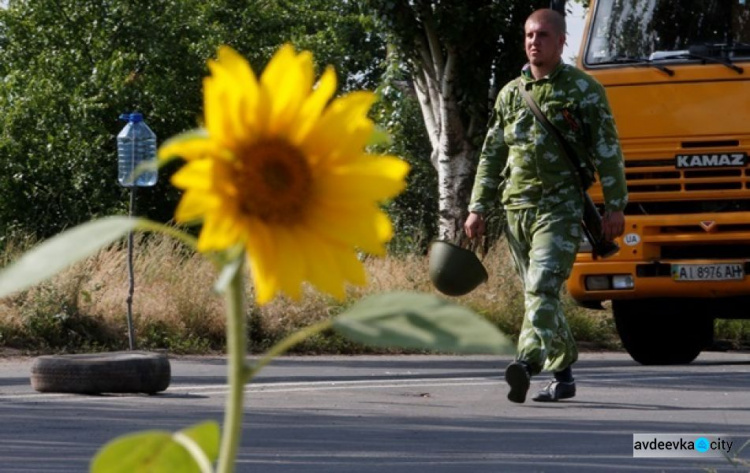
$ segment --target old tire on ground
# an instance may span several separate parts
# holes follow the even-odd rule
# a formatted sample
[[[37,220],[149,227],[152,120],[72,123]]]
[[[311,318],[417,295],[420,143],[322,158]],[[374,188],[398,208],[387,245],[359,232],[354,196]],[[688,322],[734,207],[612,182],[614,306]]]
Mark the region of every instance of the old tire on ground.
[[[31,369],[31,384],[34,389],[41,392],[75,393],[84,394],[115,393],[142,393],[153,394],[167,389],[171,379],[170,365],[166,354],[136,351],[125,351],[93,354],[61,355],[42,356],[35,359]]]
[[[644,365],[664,365],[687,364],[693,361],[703,349],[710,346],[713,336],[713,318],[709,316],[700,300],[690,301],[671,299],[646,299],[648,300],[613,301],[613,313],[618,333],[625,348],[634,360]]]

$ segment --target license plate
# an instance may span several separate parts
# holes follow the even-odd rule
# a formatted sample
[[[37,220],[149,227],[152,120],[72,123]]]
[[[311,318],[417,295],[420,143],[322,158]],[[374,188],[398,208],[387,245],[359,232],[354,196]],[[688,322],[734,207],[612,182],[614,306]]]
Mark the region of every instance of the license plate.
[[[745,275],[744,272],[744,265],[740,263],[722,263],[720,264],[673,264],[671,268],[671,272],[673,280],[678,281],[714,281],[737,280],[743,280]]]

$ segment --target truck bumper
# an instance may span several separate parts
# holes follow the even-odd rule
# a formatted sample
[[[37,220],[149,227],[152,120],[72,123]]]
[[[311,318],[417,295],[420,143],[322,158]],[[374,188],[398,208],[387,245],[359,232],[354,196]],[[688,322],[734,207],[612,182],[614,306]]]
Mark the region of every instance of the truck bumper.
[[[740,265],[744,272],[742,279],[734,280],[696,280],[682,281],[674,279],[672,273],[673,265],[714,265],[722,262],[693,260],[685,261],[655,262],[639,261],[591,261],[590,257],[579,257],[567,282],[568,291],[575,300],[582,303],[596,301],[654,298],[718,298],[750,295],[750,260],[733,260],[732,263]],[[628,281],[632,287],[602,289],[602,281],[615,279]]]

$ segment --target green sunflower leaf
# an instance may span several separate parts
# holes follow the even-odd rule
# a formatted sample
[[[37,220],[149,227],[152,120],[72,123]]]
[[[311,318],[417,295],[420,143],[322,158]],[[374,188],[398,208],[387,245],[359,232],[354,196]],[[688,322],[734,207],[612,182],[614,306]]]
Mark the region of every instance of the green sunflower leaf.
[[[389,146],[392,142],[392,138],[388,131],[381,127],[376,126],[373,131],[366,145],[367,147],[382,146]]]
[[[4,297],[10,294],[30,287],[56,274],[74,263],[95,253],[102,248],[121,238],[138,227],[142,220],[128,217],[116,216],[88,222],[61,233],[43,242],[25,254],[0,272],[0,297]]]
[[[515,352],[514,345],[510,339],[484,318],[467,308],[450,302],[433,295],[401,292],[395,292],[371,296],[363,299],[333,320],[333,327],[342,334],[356,341],[377,346],[393,346],[456,353],[482,353],[507,354]]]
[[[208,421],[192,426],[179,432],[187,436],[199,447],[209,462],[213,463],[218,459],[220,444],[220,427],[218,423],[213,421]]]
[[[127,473],[135,471],[147,471],[151,473],[208,473],[212,471],[212,464],[218,458],[220,433],[218,424],[212,421],[199,424],[173,434],[169,432],[156,430],[140,432],[119,437],[102,447],[92,460],[90,473]]]

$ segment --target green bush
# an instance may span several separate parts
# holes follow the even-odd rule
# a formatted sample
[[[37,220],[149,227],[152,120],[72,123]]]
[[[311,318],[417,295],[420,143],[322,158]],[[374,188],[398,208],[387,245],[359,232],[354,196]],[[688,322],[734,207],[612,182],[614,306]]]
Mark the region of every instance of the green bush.
[[[160,141],[198,125],[202,107],[202,81],[207,72],[206,61],[215,55],[218,45],[229,44],[246,56],[257,71],[261,70],[272,53],[285,41],[313,50],[321,68],[331,62],[337,69],[341,88],[374,88],[379,73],[377,57],[384,55],[383,43],[365,29],[369,20],[354,3],[325,0],[254,2],[182,0],[16,0],[0,10],[0,127],[0,244],[29,235],[42,239],[95,217],[128,213],[129,193],[117,184],[116,136],[125,124],[117,119],[123,112],[140,111]],[[162,171],[157,186],[138,191],[136,213],[164,223],[172,218],[179,195],[167,182],[176,165]]]
[[[117,345],[116,337],[111,328],[103,319],[83,314],[79,309],[75,290],[50,284],[46,284],[34,289],[32,299],[21,308],[22,330],[16,332],[16,339],[13,344],[17,346],[34,347],[38,350],[77,351],[84,349],[96,350]]]

